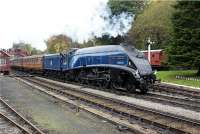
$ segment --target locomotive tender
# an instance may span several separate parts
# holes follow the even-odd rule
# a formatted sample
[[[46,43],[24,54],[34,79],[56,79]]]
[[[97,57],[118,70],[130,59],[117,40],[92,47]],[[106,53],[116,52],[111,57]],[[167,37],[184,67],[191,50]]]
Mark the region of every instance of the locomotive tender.
[[[62,53],[52,54],[41,56],[36,57],[31,56],[19,59],[13,59],[13,67],[15,68],[22,69],[27,71],[38,72],[42,73],[44,75],[62,78],[67,80],[74,81],[81,83],[89,84],[106,88],[119,89],[131,91],[138,89],[143,93],[147,92],[149,87],[153,84],[155,80],[155,76],[153,73],[151,66],[148,61],[145,57],[143,53],[131,46],[125,45],[107,45],[103,46],[98,46],[86,48],[78,49],[73,49],[66,53]],[[39,70],[35,68],[32,64],[31,59],[33,60],[35,57],[35,64],[41,64],[41,69]],[[27,61],[31,62],[31,68],[27,66]],[[16,68],[15,64],[22,66]],[[17,64],[18,60],[21,64]]]

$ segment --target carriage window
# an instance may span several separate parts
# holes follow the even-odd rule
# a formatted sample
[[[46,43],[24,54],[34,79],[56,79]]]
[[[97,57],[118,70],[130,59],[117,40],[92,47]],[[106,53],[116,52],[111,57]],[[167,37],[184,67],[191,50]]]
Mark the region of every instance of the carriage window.
[[[0,64],[5,64],[5,59],[0,59]]]

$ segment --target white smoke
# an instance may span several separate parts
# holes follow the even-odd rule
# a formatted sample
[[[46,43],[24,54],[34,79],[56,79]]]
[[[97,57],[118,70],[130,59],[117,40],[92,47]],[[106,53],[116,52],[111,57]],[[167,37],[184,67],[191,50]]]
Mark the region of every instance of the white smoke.
[[[81,25],[83,26],[79,26],[80,24],[81,23],[76,23],[79,25],[73,24],[68,24],[65,28],[66,34],[72,38],[75,41],[82,43],[85,41],[87,41],[95,37],[101,37],[106,34],[112,37],[116,37],[119,35],[123,36],[123,35],[127,33],[131,27],[134,19],[134,15],[126,12],[124,12],[118,15],[112,16],[112,13],[110,8],[108,7],[107,0],[103,2],[102,1],[95,5],[97,6],[93,8],[91,13],[87,16],[86,17],[88,18],[83,19]]]

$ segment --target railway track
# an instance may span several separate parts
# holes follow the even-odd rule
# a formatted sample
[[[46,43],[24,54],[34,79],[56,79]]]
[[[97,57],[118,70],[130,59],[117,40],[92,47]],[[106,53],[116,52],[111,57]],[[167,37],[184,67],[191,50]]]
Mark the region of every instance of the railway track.
[[[113,99],[100,95],[81,90],[77,90],[72,88],[68,88],[62,85],[39,79],[32,77],[24,77],[23,79],[30,82],[42,87],[51,92],[53,92],[59,95],[67,97],[78,102],[79,103],[99,108],[99,109],[104,111],[109,112],[114,115],[118,115],[119,117],[127,120],[131,122],[132,121],[139,121],[146,124],[150,126],[155,126],[163,130],[167,133],[191,133],[198,134],[200,131],[200,122],[195,120],[189,119],[183,117],[179,117],[171,114],[158,111],[148,108],[139,106],[115,99]]]
[[[183,90],[191,95],[188,96],[187,94],[180,92],[184,89],[176,89],[176,87],[173,86],[173,88],[175,88],[175,91],[171,92],[171,86],[165,87],[163,90],[163,86],[160,86],[163,84],[157,83],[159,84],[155,84],[155,87],[145,95],[139,94],[138,96],[138,93],[131,94],[124,91],[116,90],[110,90],[103,88],[95,86],[83,84],[75,83],[76,82],[67,81],[67,83],[86,87],[98,90],[100,90],[116,94],[125,95],[131,97],[138,98],[154,102],[158,102],[164,104],[170,105],[178,107],[183,107],[183,108],[191,110],[200,112],[200,99],[197,98],[199,97],[193,97],[193,94],[197,95],[196,94],[197,91],[191,91],[187,89],[185,89]],[[15,75],[18,77],[34,77],[34,75],[26,74],[28,73],[23,73],[23,75],[21,74]],[[50,78],[50,79],[62,82],[64,82],[63,80],[56,78]],[[180,90],[181,91],[176,91],[176,90]],[[45,78],[47,77],[41,76]],[[48,77],[47,79],[49,79]]]
[[[140,99],[143,99],[149,101],[160,103],[168,105],[170,105],[178,107],[182,107],[182,108],[191,110],[195,111],[200,112],[200,100],[194,100],[190,98],[187,98],[183,96],[177,96],[164,94],[157,92],[148,92],[147,94],[143,95],[136,95],[138,94],[128,95],[128,96]]]
[[[157,92],[157,97],[161,98],[162,95],[165,99],[166,97],[164,96],[168,96],[168,98],[174,100],[174,98],[177,98],[177,100],[183,101],[185,102],[186,100],[191,102],[192,103],[200,102],[200,91],[197,90],[180,87],[175,86],[161,83],[156,83],[152,89],[149,90],[151,90],[149,94],[151,96],[155,96],[155,92]],[[99,85],[91,86],[93,85],[84,84],[76,83],[78,82],[67,81],[67,82],[68,83],[76,85],[83,86],[94,89],[106,91],[113,93],[119,94],[123,94],[129,96],[130,96],[130,93],[125,92],[121,90],[122,91],[118,90],[111,90],[100,87],[97,86]],[[28,73],[23,72],[19,71],[16,71],[18,72],[14,72],[13,76],[16,77],[32,77],[36,76],[45,78],[50,79],[61,82],[66,82],[60,78],[52,77],[48,77],[40,75],[33,74],[35,75],[31,75]],[[161,94],[161,93],[165,93],[166,94]],[[188,105],[188,106],[192,108],[192,107]],[[176,96],[177,97],[172,97],[174,96]],[[170,95],[171,97],[169,97]],[[171,103],[173,103],[172,101]],[[152,91],[154,92],[151,92]],[[181,104],[180,105],[181,107]]]
[[[200,99],[194,97],[194,98],[191,96],[189,97],[183,93],[183,94],[175,94],[168,92],[163,93],[162,88],[160,90],[162,91],[157,91],[153,89],[147,93],[148,94],[143,95],[139,93],[139,95],[137,92],[132,94],[125,92],[127,91],[119,90],[111,90],[95,86],[83,84],[75,83],[76,82],[67,81],[67,83],[73,84],[90,88],[94,89],[108,92],[121,95],[125,95],[131,97],[142,99],[154,102],[158,102],[164,104],[170,105],[178,107],[183,107],[183,108],[191,110],[200,112]],[[54,78],[51,79],[54,80],[58,81],[63,82],[62,80]],[[189,91],[188,91],[189,93],[191,92]],[[185,90],[187,90],[186,88]],[[171,94],[168,94],[169,93]]]
[[[190,89],[182,87],[174,86],[166,84],[160,83],[156,84],[154,84],[153,91],[164,92],[170,94],[184,96],[188,98],[195,99],[200,99],[200,91],[192,89]]]
[[[27,120],[21,115],[17,112],[10,106],[1,98],[0,99],[0,134],[2,131],[2,134],[34,134],[45,134],[37,128],[31,123]]]
[[[157,91],[153,89],[147,93],[148,94],[143,95],[137,92],[132,94],[125,92],[127,91],[119,90],[111,90],[95,86],[83,84],[75,83],[76,82],[67,81],[67,83],[73,84],[90,88],[94,89],[108,92],[116,94],[125,95],[131,97],[133,97],[142,99],[154,102],[158,102],[164,104],[180,107],[182,107],[186,109],[189,109],[195,111],[200,111],[200,99],[197,98],[199,97],[193,97],[191,94],[190,96],[186,95],[183,93],[178,94],[170,93],[170,91],[163,93],[162,86],[160,90],[161,91],[157,90]],[[54,78],[51,79],[54,80],[58,81],[63,82],[62,80]],[[186,91],[190,93],[191,92],[186,90],[188,89],[185,89]],[[193,94],[197,93],[195,92],[195,90]],[[175,90],[174,92],[176,92]]]

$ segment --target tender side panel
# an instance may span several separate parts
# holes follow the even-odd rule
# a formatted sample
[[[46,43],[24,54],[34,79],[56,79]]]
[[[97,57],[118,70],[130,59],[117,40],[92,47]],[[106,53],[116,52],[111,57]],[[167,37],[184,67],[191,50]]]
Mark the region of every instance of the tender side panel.
[[[61,69],[61,57],[58,53],[57,55],[45,56],[44,57],[44,64],[43,62],[44,66],[44,69],[47,70],[53,70],[60,71]]]

